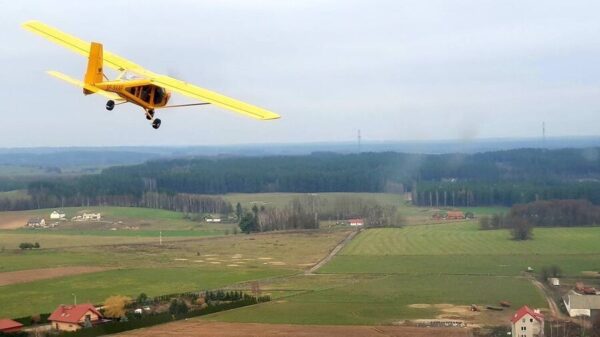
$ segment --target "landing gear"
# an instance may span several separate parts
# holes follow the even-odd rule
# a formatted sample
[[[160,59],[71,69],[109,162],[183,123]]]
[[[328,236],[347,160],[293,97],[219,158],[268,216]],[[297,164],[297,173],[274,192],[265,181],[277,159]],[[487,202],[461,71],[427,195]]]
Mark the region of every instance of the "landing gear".
[[[106,104],[106,108],[108,111],[112,111],[114,109],[115,103],[113,100],[108,100]]]
[[[159,128],[161,124],[161,120],[157,118],[154,118],[155,114],[155,110],[153,109],[147,109],[145,115],[147,120],[152,121],[152,124],[151,124],[154,129],[158,129]]]
[[[154,109],[149,109],[148,111],[147,109],[146,115],[146,119],[148,120],[152,120],[154,117],[154,111],[155,113]]]

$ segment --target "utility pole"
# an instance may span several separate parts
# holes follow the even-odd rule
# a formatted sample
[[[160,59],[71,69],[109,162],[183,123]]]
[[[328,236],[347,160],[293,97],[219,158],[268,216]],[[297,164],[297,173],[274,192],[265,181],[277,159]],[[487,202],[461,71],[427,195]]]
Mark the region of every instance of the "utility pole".
[[[542,122],[542,145],[543,149],[546,149],[546,133],[545,122]]]
[[[72,293],[72,295],[74,298],[74,305],[77,305],[77,301],[76,294],[74,293]]]

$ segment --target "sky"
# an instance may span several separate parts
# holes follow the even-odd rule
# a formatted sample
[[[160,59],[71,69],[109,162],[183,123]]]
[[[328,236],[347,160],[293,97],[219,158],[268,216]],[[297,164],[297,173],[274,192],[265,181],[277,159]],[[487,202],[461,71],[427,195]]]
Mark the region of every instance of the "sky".
[[[457,0],[382,0],[378,1],[332,0],[283,1],[279,0],[230,0],[208,1],[179,0],[29,1],[0,0],[0,147],[160,145],[202,145],[268,143],[340,142],[354,141],[360,128],[363,141],[429,140],[528,137],[540,137],[543,121],[549,136],[570,136],[599,135],[600,115],[600,1]],[[258,121],[212,106],[157,111],[163,123],[159,131],[151,128],[140,107],[122,104],[109,112],[104,107],[107,99],[96,95],[84,96],[79,89],[45,74],[45,70],[57,70],[80,79],[85,71],[86,59],[20,28],[21,22],[36,19],[86,40],[101,41],[105,48],[145,67],[277,112],[283,118],[272,121]],[[187,99],[175,96],[173,103],[189,103]]]

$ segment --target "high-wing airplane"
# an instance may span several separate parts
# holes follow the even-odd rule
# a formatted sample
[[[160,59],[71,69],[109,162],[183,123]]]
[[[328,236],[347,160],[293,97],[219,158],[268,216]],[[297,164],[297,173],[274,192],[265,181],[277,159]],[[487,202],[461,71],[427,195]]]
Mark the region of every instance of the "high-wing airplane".
[[[70,77],[56,71],[48,71],[48,74],[82,88],[85,95],[96,93],[107,97],[106,109],[110,111],[117,105],[129,102],[137,105],[143,108],[147,119],[151,121],[153,129],[159,129],[162,120],[155,118],[155,109],[211,104],[261,120],[278,119],[279,115],[267,110],[225,96],[171,77],[154,73],[145,69],[131,61],[107,51],[103,51],[103,45],[96,42],[87,42],[38,21],[27,21],[22,26],[26,29],[88,58],[87,70],[82,81]],[[168,105],[171,95],[171,91],[201,101],[201,103],[174,105]],[[110,81],[104,72],[104,65],[121,73],[115,79]]]

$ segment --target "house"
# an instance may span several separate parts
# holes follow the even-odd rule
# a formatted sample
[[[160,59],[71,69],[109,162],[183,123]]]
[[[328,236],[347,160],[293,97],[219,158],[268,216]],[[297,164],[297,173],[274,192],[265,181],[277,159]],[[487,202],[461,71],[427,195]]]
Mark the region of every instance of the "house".
[[[54,210],[50,215],[50,218],[53,219],[64,219],[66,215],[65,214],[63,211],[58,211]]]
[[[446,217],[447,220],[460,220],[465,219],[465,215],[464,214],[462,211],[448,211]]]
[[[211,222],[220,223],[221,221],[221,219],[219,218],[208,218],[207,217],[206,222]]]
[[[5,333],[11,333],[20,331],[23,326],[24,325],[20,323],[10,319],[0,319],[0,332]]]
[[[572,290],[563,297],[563,301],[568,312],[571,317],[584,316],[591,317],[591,310],[596,310],[600,309],[600,295],[591,295],[581,294],[573,290]]]
[[[544,334],[544,316],[537,310],[533,310],[527,306],[523,306],[512,316],[511,321],[511,329],[513,337],[542,337]]]
[[[548,282],[553,286],[560,286],[560,282],[559,278],[553,277],[552,277],[548,279]]]
[[[348,222],[350,226],[363,226],[364,224],[364,220],[362,219],[349,219]]]
[[[42,218],[37,217],[29,219],[26,225],[26,227],[33,228],[40,228],[45,227],[45,220]]]
[[[48,321],[50,321],[53,329],[61,331],[75,331],[82,328],[88,324],[95,325],[103,322],[102,314],[91,304],[81,304],[77,305],[61,305],[48,317]]]

